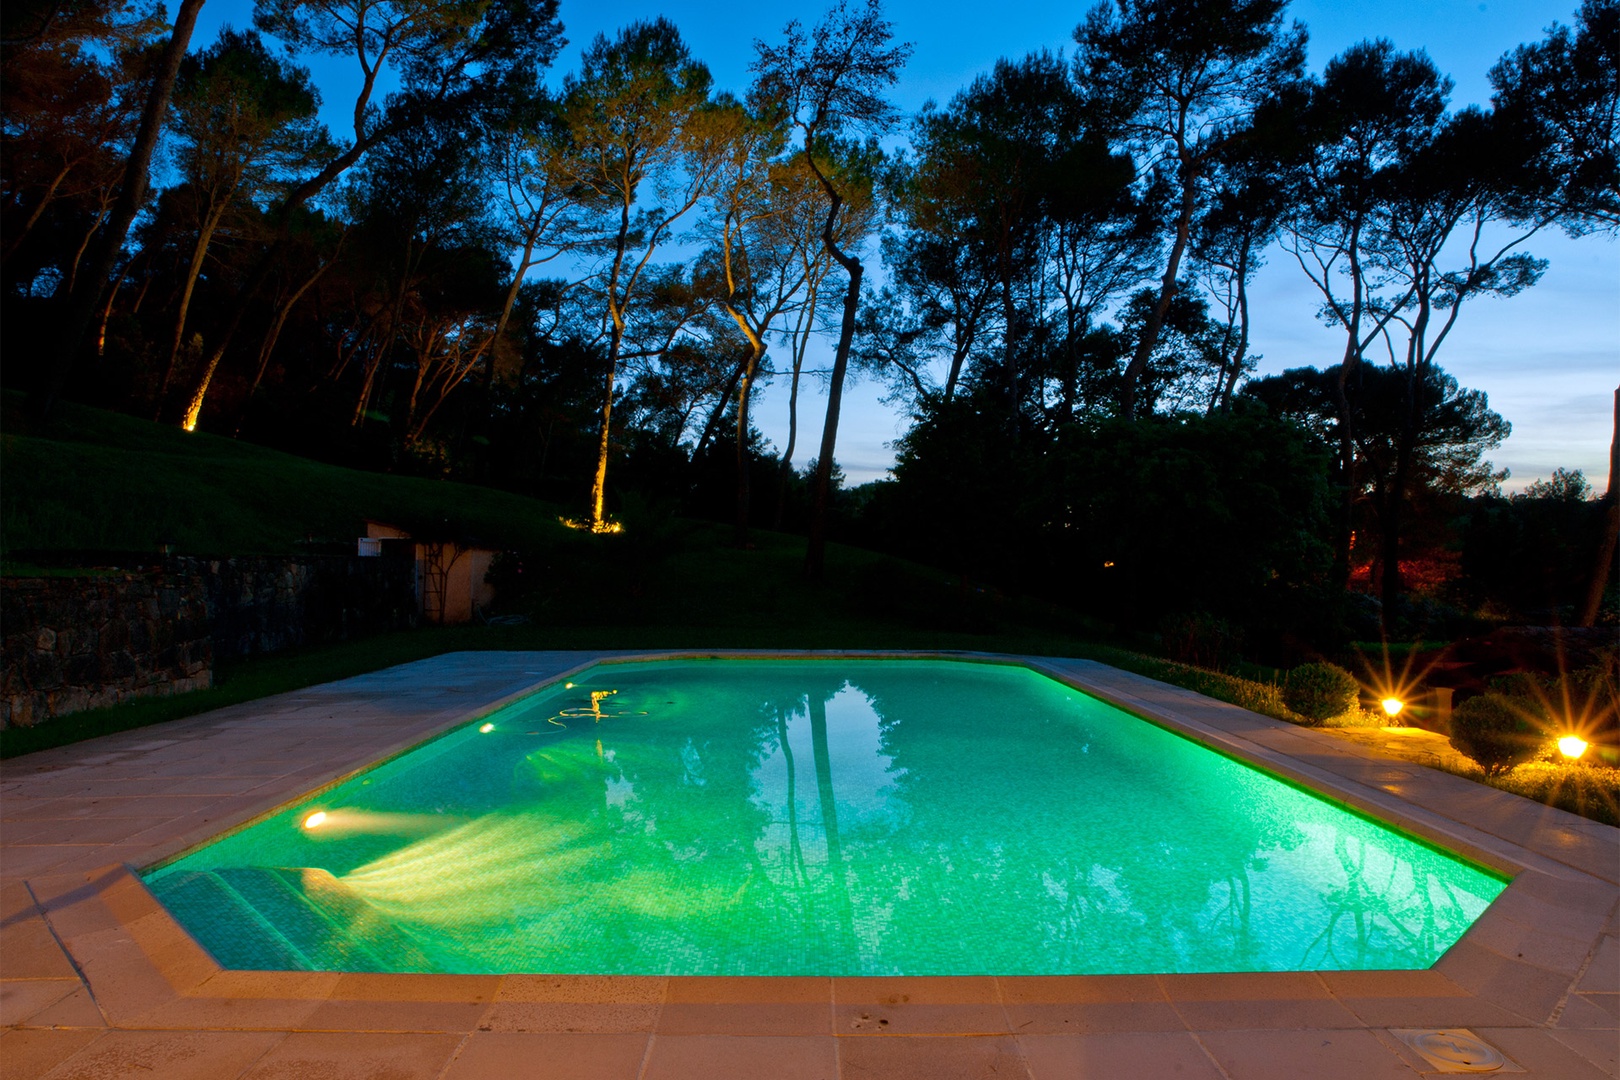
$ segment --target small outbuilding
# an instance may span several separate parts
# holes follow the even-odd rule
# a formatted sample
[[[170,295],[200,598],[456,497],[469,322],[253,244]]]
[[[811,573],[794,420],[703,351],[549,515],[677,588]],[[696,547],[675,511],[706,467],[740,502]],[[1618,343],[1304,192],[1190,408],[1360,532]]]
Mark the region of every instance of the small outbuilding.
[[[358,554],[363,556],[412,558],[415,566],[415,590],[422,621],[438,626],[470,622],[493,601],[494,589],[484,580],[498,550],[480,545],[476,540],[442,525],[405,526],[365,519],[366,535],[358,539]]]

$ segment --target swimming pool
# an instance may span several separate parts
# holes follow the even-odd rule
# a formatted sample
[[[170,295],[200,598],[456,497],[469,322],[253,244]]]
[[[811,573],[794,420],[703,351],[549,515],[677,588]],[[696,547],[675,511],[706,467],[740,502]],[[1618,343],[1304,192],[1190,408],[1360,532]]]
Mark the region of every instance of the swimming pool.
[[[390,971],[763,975],[1075,974],[1429,967],[1504,887],[1499,877],[1020,666],[897,660],[721,661],[600,664],[146,873],[148,887],[225,967]]]

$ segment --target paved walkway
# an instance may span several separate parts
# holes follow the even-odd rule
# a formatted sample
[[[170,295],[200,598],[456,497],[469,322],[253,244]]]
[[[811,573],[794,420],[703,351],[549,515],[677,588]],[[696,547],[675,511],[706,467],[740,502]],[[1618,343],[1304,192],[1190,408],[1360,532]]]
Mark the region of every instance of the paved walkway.
[[[1479,771],[1472,761],[1452,746],[1447,736],[1416,727],[1347,727],[1319,729],[1325,733],[1372,749],[1407,762],[1444,768],[1448,770],[1471,768]]]
[[[1437,1074],[1437,1067],[1401,1038],[1415,1028],[1472,1033],[1507,1057],[1503,1072],[1553,1080],[1620,1076],[1620,831],[1405,761],[1087,661],[1025,658],[1036,669],[1514,875],[1512,884],[1456,946],[1428,971],[1020,978],[671,978],[399,975],[223,971],[161,909],[131,873],[601,657],[625,653],[458,653],[15,760],[0,771],[0,1076],[7,1080],[140,1077],[164,1080],[586,1078],[591,1080],[1001,1077],[1217,1080],[1379,1080]]]

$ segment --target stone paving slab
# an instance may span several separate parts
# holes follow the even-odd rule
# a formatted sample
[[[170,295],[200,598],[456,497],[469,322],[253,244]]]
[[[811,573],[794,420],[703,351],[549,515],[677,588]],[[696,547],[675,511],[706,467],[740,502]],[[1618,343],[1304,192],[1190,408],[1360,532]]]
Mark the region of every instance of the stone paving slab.
[[[217,1078],[624,1078],[883,1077],[1158,1078],[1365,1080],[1435,1075],[1391,1030],[1421,1027],[1470,1030],[1505,1054],[1515,1075],[1561,1080],[1616,1076],[1620,1027],[1620,830],[1086,660],[947,654],[983,662],[1020,662],[1150,720],[1511,875],[1511,885],[1459,943],[1429,971],[1124,976],[824,979],[395,975],[224,971],[170,918],[133,873],[597,661],[687,654],[529,652],[453,654],[14,760],[0,773],[0,1074],[7,1080],[142,1076]]]

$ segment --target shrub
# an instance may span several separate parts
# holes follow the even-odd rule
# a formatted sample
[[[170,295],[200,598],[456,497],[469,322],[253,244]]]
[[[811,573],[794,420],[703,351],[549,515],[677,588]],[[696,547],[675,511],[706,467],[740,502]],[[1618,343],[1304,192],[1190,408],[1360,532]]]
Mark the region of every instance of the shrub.
[[[1512,700],[1498,693],[1488,693],[1466,700],[1453,712],[1450,744],[1480,764],[1488,774],[1497,774],[1535,756],[1540,742],[1533,727]]]
[[[1330,663],[1307,663],[1292,669],[1287,675],[1284,688],[1284,700],[1289,709],[1311,721],[1319,723],[1330,718],[1354,711],[1358,708],[1360,688],[1355,678],[1347,670]]]
[[[1610,825],[1620,825],[1620,770],[1601,766],[1555,762],[1530,762],[1490,778],[1492,786]]]

